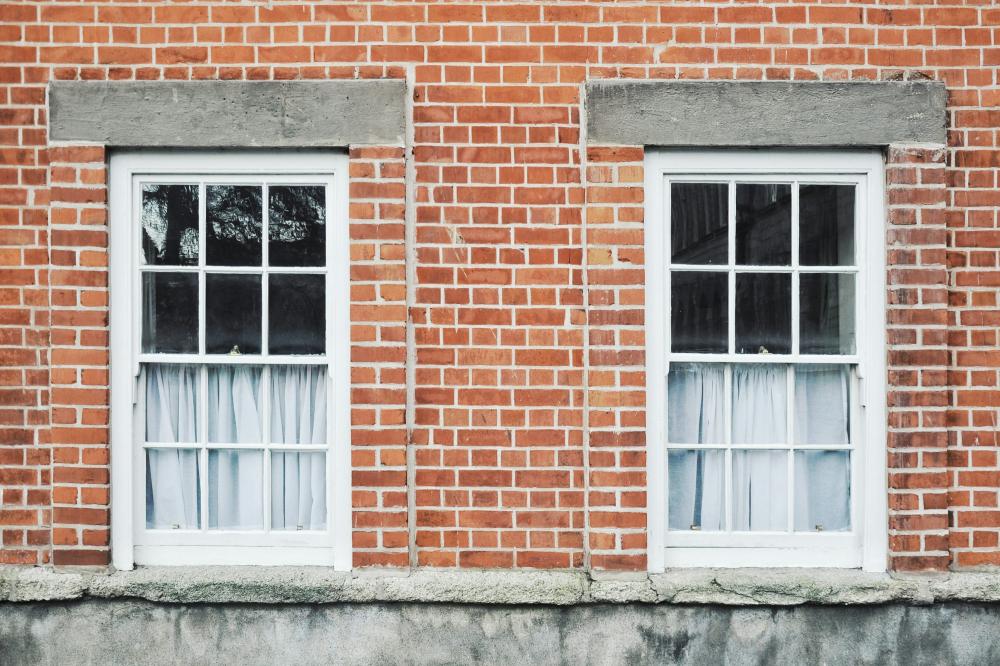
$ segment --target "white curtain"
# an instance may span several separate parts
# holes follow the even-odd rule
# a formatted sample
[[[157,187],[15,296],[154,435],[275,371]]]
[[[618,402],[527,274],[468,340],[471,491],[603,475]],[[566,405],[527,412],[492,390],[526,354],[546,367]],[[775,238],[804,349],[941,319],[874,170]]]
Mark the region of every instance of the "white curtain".
[[[734,364],[732,368],[732,443],[737,444],[782,444],[786,442],[787,408],[787,371],[785,365],[757,364]]]
[[[213,366],[208,369],[208,437],[211,443],[237,443],[242,444],[263,443],[261,415],[262,394],[261,377],[261,368],[257,367],[233,365],[235,366]]]
[[[285,444],[324,444],[327,439],[326,399],[326,368],[311,366],[288,366],[271,368],[271,442]],[[271,479],[271,497],[272,529],[324,529],[326,525],[326,461],[323,452],[297,453],[273,453]]]
[[[766,364],[732,364],[731,371],[732,514],[734,531],[786,531],[788,526],[789,451],[764,448],[740,449],[741,444],[783,445],[787,442],[788,366]],[[668,438],[671,444],[724,444],[724,364],[673,364],[668,377]],[[845,451],[801,451],[794,453],[795,530],[841,530],[850,529],[850,457]],[[668,459],[669,521],[671,529],[723,529],[725,463],[722,451],[671,449]],[[801,365],[795,367],[794,418],[796,444],[847,444],[849,440],[849,367],[833,365]]]
[[[668,377],[668,439],[671,443],[686,444],[725,444],[725,390],[724,365],[704,363],[672,363]]]
[[[208,528],[239,529],[262,529],[264,524],[263,493],[263,455],[261,451],[232,449],[214,449],[209,452],[208,490]],[[208,427],[209,441],[214,443],[263,444],[261,412],[261,368],[248,366],[213,366],[208,369]]]
[[[207,474],[208,496],[208,527],[227,529],[261,529],[264,524],[264,454],[263,450],[226,448],[210,448]],[[326,444],[326,369],[304,366],[275,366],[270,369],[272,444]],[[250,366],[215,366],[208,368],[207,425],[209,443],[218,444],[263,444],[262,421],[263,392],[262,369]],[[271,472],[272,526],[277,529],[321,529],[326,526],[326,495],[325,454],[321,452],[302,453],[274,453]],[[198,443],[198,391],[201,369],[195,366],[148,365],[142,369],[146,390],[147,441]],[[147,525],[158,528],[198,527],[199,488],[197,450],[154,449],[147,456]]]
[[[325,457],[323,453],[291,452],[287,453],[274,453],[272,457],[271,497],[272,529],[324,529],[326,525],[326,507],[325,498],[326,484]]]
[[[739,531],[787,531],[787,452],[771,450],[738,450],[733,452],[732,461],[733,495],[733,529]]]
[[[175,448],[146,449],[146,526],[151,529],[195,528],[199,527],[199,482],[196,450]],[[190,366],[168,365],[151,365],[141,367],[141,385],[145,385],[146,427],[146,441],[152,443],[198,443],[198,369]]]
[[[671,443],[684,444],[725,444],[725,381],[724,366],[720,364],[672,364],[668,377],[668,438]],[[674,450],[668,455],[669,524],[671,529],[686,530],[695,528],[707,531],[723,529],[725,493],[725,463],[724,452],[720,450]]]
[[[800,365],[795,368],[796,379],[795,384],[795,428],[796,442],[802,444],[847,444],[849,440],[849,373],[848,366],[829,365]]]
[[[850,454],[845,451],[798,451],[795,458],[795,529],[805,531],[837,531],[850,529]],[[803,444],[833,445],[849,443],[850,423],[849,395],[850,379],[849,367],[844,365],[810,365],[796,367],[795,397],[796,441]]]
[[[732,443],[737,444],[782,444],[786,442],[787,422],[787,369],[785,365],[765,364],[734,364],[732,368]],[[734,451],[732,462],[733,502],[733,529],[738,530],[787,530],[787,453],[783,451],[754,450],[750,451]]]
[[[800,531],[844,531],[850,529],[850,454],[846,451],[796,451],[795,459],[795,530]]]
[[[668,455],[669,529],[682,530],[698,529],[704,531],[718,531],[724,529],[725,495],[725,454],[722,449],[710,450],[671,450]]]

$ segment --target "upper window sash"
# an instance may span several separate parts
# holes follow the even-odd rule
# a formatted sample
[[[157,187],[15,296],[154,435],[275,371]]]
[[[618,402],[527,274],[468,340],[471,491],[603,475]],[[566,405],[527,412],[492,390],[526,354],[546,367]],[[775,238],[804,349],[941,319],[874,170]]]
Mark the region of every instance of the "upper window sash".
[[[673,185],[715,184],[727,187],[726,261],[714,263],[679,263],[673,261],[670,227],[663,234],[663,250],[666,261],[665,276],[667,361],[723,361],[741,363],[859,363],[862,355],[858,352],[861,342],[855,330],[855,353],[810,353],[800,351],[800,276],[804,274],[842,274],[852,276],[854,293],[853,314],[856,330],[864,313],[860,296],[865,288],[865,279],[860,260],[866,253],[864,234],[860,232],[864,223],[864,204],[868,196],[866,174],[814,169],[812,172],[736,169],[725,170],[720,167],[715,170],[704,169],[674,173],[663,172],[659,196],[662,202],[663,220],[670,220]],[[671,295],[672,280],[676,273],[709,273],[727,275],[726,296],[727,350],[709,352],[675,351],[672,344]],[[736,352],[736,279],[737,274],[790,275],[791,350],[785,353],[770,351],[760,354]],[[854,239],[854,261],[840,265],[802,264],[800,260],[800,187],[830,184],[855,187],[853,219]],[[737,261],[737,186],[754,184],[783,184],[791,187],[790,234],[790,259],[785,264],[741,263]]]

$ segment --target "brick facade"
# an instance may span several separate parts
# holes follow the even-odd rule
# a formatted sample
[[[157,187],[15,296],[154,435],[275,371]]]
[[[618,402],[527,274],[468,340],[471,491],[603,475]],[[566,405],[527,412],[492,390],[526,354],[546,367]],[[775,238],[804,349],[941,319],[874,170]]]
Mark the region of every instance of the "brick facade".
[[[1000,11],[991,0],[881,3],[755,2],[257,2],[22,2],[0,5],[0,378],[0,564],[106,564],[109,544],[106,150],[99,146],[48,145],[45,85],[52,80],[396,78],[408,80],[412,96],[412,146],[353,147],[350,154],[353,534],[355,565],[645,569],[647,528],[644,368],[643,148],[636,146],[583,146],[581,84],[588,79],[938,79],[949,86],[949,146],[890,146],[887,167],[890,554],[896,570],[1000,565],[1000,444],[997,440],[1000,207]]]

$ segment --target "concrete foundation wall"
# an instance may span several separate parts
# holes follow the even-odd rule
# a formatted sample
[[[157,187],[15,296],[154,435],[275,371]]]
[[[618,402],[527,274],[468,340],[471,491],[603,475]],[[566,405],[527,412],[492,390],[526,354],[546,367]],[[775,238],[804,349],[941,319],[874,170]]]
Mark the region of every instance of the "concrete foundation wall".
[[[1000,607],[974,604],[896,605],[853,607],[738,608],[713,606],[601,605],[577,606],[488,606],[445,604],[227,605],[171,605],[138,600],[88,600],[79,602],[0,604],[0,664],[159,664],[163,663],[318,664],[592,664],[644,663],[745,664],[983,664],[1000,662]]]

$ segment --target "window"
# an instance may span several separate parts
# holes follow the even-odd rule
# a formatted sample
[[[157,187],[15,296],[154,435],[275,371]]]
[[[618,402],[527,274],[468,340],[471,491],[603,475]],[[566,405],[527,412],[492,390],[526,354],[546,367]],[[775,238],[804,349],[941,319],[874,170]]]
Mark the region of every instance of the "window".
[[[348,245],[344,155],[333,153],[223,153],[219,154],[125,153],[112,156],[112,384],[114,559],[120,569],[132,564],[349,564],[348,430]]]
[[[653,476],[654,566],[843,566],[885,570],[884,411],[884,290],[881,158],[877,153],[689,152],[652,152],[647,156],[649,303],[651,308],[648,412]]]

